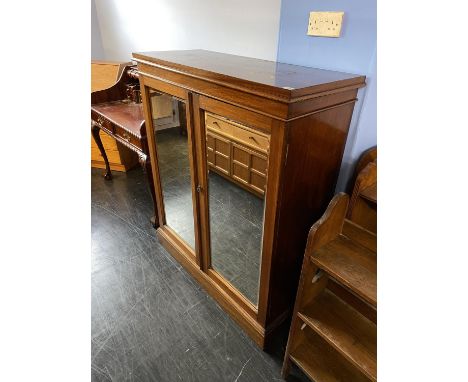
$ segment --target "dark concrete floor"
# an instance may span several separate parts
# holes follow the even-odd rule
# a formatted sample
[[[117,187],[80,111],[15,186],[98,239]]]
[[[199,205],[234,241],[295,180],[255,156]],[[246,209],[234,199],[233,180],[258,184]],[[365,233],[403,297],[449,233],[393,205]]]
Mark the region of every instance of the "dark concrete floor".
[[[102,179],[102,170],[92,168],[92,278],[92,381],[238,381],[281,381],[280,372],[288,328],[279,334],[270,353],[263,352],[229,317],[219,306],[166,251],[158,242],[149,221],[152,213],[152,203],[145,177],[139,167],[125,174],[114,172],[114,179],[108,182]],[[296,368],[287,381],[304,381],[308,380]]]
[[[263,222],[264,200],[245,190],[234,183],[210,171],[208,193],[209,199],[211,237],[211,261],[213,269],[219,273],[253,303],[257,305]],[[191,181],[187,137],[180,134],[178,127],[157,131],[157,144],[158,156],[167,224],[194,249],[195,241]]]

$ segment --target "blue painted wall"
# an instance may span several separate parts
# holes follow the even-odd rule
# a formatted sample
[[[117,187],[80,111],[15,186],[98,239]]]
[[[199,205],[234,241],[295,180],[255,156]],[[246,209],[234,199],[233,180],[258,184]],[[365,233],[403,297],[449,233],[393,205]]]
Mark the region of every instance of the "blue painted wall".
[[[282,0],[277,60],[281,62],[367,75],[367,87],[359,93],[345,151],[340,177],[338,181],[337,190],[343,190],[347,180],[351,174],[356,160],[363,150],[376,144],[376,17],[376,0]],[[313,37],[307,35],[308,20],[310,11],[345,11],[344,20],[340,38]]]

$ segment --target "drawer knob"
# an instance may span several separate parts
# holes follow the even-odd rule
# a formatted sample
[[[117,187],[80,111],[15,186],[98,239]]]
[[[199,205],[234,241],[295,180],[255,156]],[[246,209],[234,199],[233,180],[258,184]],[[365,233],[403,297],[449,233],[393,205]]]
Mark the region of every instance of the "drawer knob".
[[[130,142],[131,137],[125,132],[122,134],[123,139],[124,139],[128,142]]]

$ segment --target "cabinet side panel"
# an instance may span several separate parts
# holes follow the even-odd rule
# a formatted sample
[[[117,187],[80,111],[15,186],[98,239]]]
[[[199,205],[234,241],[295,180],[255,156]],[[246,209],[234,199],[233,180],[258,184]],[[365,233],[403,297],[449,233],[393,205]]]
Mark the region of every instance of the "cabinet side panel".
[[[278,232],[272,263],[271,294],[267,322],[271,323],[288,309],[292,310],[301,268],[308,233],[311,226],[323,213],[333,195],[339,172],[350,123],[354,107],[354,103],[347,104],[320,112],[288,123],[290,129],[288,150],[284,175],[283,191],[281,197]]]

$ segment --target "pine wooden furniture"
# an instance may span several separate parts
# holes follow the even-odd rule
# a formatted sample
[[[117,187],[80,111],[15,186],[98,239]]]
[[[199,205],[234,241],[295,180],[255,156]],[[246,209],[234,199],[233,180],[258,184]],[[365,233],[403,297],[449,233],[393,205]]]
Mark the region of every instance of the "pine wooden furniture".
[[[350,180],[350,189],[348,193],[351,194],[355,184],[356,180],[356,179],[359,174],[367,165],[369,163],[377,160],[377,146],[374,146],[362,152],[355,167],[353,176]]]
[[[351,196],[347,217],[349,219],[374,233],[377,233],[377,148],[375,147],[363,153],[357,165],[355,181]]]
[[[105,89],[110,87],[116,83],[120,76],[125,66],[132,64],[129,62],[125,62],[103,61],[91,60],[91,90],[92,92]]]
[[[138,158],[137,154],[133,152],[125,146],[121,144],[109,135],[101,131],[100,136],[102,143],[108,159],[111,170],[125,172],[134,167],[138,164]],[[120,77],[123,69],[131,63],[105,61],[92,61],[91,66],[91,92],[103,90],[112,87]],[[97,168],[106,168],[105,161],[100,151],[93,138],[91,140],[91,166]]]
[[[376,345],[377,273],[376,235],[350,221],[345,219],[349,198],[346,194],[340,193],[333,198],[322,218],[313,225],[309,233],[288,342],[286,350],[282,374],[285,379],[293,361],[307,376],[316,382],[341,381],[377,381],[377,350]]]
[[[266,187],[266,172],[268,160],[269,144],[269,135],[250,129],[246,126],[234,122],[213,114],[206,113],[205,118],[207,145],[207,159],[209,168],[223,176],[228,177],[239,184],[239,185],[256,194],[263,197]]]
[[[151,106],[149,94],[154,91],[170,95],[186,104],[187,127],[195,245],[190,247],[167,222],[166,210],[168,202],[162,188],[164,177],[158,165],[157,139],[152,128],[148,128],[148,143],[156,192],[158,215],[157,237],[169,251],[261,347],[266,346],[277,328],[292,312],[308,230],[313,222],[323,213],[334,191],[358,89],[365,85],[365,76],[348,74],[199,50],[135,53],[132,58],[138,63],[139,79],[147,126],[151,127]],[[261,243],[260,273],[257,305],[251,302],[220,273],[212,267],[213,242],[209,239],[215,228],[210,225],[210,192],[214,191],[208,187],[208,172],[210,168],[218,171],[264,196],[265,205]],[[217,159],[230,155],[217,145],[222,139],[232,150],[241,140],[242,158],[236,159],[236,152],[222,164]],[[224,134],[210,122],[210,118],[216,119],[220,125],[240,127],[236,139]],[[253,145],[249,133],[260,143]],[[261,179],[252,180],[252,174],[259,175]],[[251,164],[259,158],[263,164]],[[231,247],[236,246],[234,237]]]

